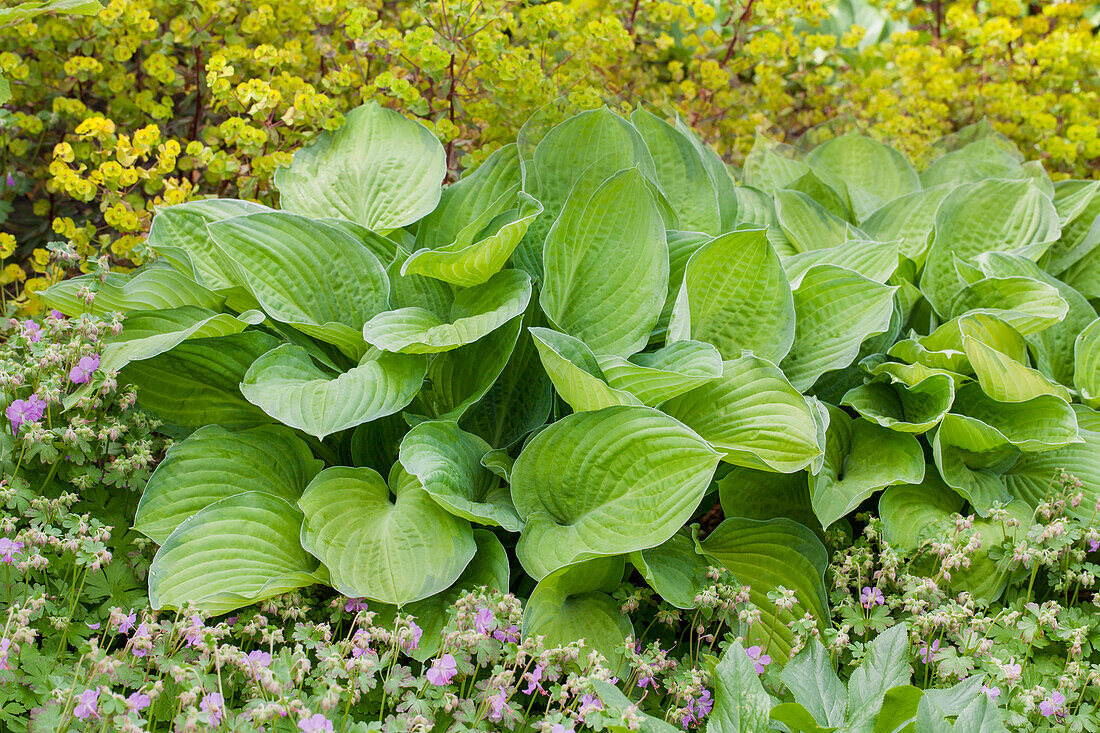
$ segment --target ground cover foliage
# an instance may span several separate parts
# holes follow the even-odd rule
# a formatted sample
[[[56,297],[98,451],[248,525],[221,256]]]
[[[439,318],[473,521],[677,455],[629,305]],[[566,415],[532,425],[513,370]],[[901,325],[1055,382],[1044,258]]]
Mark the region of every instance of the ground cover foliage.
[[[635,677],[637,630],[627,612],[656,597],[669,609],[722,608],[715,630],[699,626],[696,665],[727,628],[737,639],[712,673],[718,709],[755,709],[736,730],[762,730],[770,716],[790,729],[940,730],[973,717],[1001,726],[992,678],[1022,680],[1016,661],[993,662],[992,638],[1017,639],[1001,615],[1035,614],[1024,662],[1044,626],[1080,669],[1042,669],[1012,701],[1020,724],[1068,721],[1065,690],[1081,693],[1071,713],[1078,719],[1092,672],[1079,591],[1095,582],[1085,552],[1096,537],[1098,334],[1090,214],[1097,183],[1051,180],[985,124],[940,141],[941,156],[918,173],[899,152],[866,136],[841,135],[803,155],[761,140],[747,158],[740,183],[690,128],[639,107],[626,119],[605,108],[568,117],[549,106],[470,175],[443,189],[447,151],[426,128],[376,104],[366,104],[277,172],[282,208],[217,198],[164,208],[154,218],[148,244],[162,259],[135,274],[97,273],[60,282],[42,294],[58,326],[122,313],[121,327],[51,390],[20,380],[13,432],[65,408],[100,405],[117,382],[136,387],[136,406],[180,438],[144,485],[132,526],[160,546],[147,569],[151,608],[227,614],[297,589],[327,585],[365,605],[382,630],[417,619],[414,659],[444,659],[454,605],[473,586],[524,598],[512,634],[599,655],[601,675]],[[963,686],[939,698],[909,685],[913,652],[924,667],[923,688],[955,679]],[[757,677],[774,663],[778,681],[795,699],[776,708]],[[825,644],[850,665],[846,705],[836,692]],[[695,707],[678,694],[658,715],[694,726]],[[804,678],[830,691],[818,700],[798,688]],[[19,335],[33,350],[39,327],[28,321]],[[878,520],[853,515],[876,495]],[[862,527],[887,554],[850,536]],[[33,482],[50,462],[18,468]],[[826,585],[831,545],[841,554]],[[936,663],[953,640],[954,661]]]

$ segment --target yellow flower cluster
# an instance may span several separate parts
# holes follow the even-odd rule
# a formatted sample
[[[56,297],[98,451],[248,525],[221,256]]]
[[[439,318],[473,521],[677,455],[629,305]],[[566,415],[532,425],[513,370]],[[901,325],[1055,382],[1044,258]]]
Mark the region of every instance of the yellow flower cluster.
[[[11,83],[13,97],[0,117],[0,155],[25,183],[0,195],[52,221],[52,227],[3,224],[3,287],[26,310],[35,304],[19,290],[38,287],[37,253],[55,236],[70,240],[84,261],[108,252],[117,266],[133,267],[148,257],[142,241],[155,207],[210,194],[276,202],[273,174],[302,144],[342,123],[341,113],[371,98],[419,119],[444,141],[452,169],[470,168],[508,140],[535,111],[559,98],[576,110],[606,103],[623,110],[643,101],[684,118],[738,164],[758,133],[790,142],[819,129],[865,128],[918,158],[931,140],[983,117],[1058,176],[1090,177],[1100,160],[1099,40],[1084,2],[874,0],[889,30],[867,29],[836,20],[837,0],[446,0],[282,0],[109,0],[101,14],[88,18],[39,16],[0,39],[0,71]]]

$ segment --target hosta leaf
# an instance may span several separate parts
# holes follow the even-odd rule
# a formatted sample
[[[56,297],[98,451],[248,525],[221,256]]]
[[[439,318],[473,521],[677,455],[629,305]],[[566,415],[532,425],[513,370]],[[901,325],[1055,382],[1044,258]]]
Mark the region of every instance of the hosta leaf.
[[[722,235],[706,244],[693,254],[686,267],[684,280],[671,315],[668,336],[670,342],[692,339],[713,344],[725,359],[738,358],[743,350],[750,350],[762,358],[777,362],[789,351],[795,332],[795,313],[791,290],[779,258],[769,243],[763,230],[741,230]]]
[[[963,337],[963,348],[982,388],[991,398],[1004,402],[1017,402],[1026,401],[1041,395],[1053,395],[1068,402],[1071,398],[1069,391],[1065,387],[1050,380],[1037,371],[1026,366],[1005,354],[987,345],[978,339],[967,335]]]
[[[657,180],[677,215],[681,228],[716,235],[722,230],[722,220],[717,191],[703,158],[692,139],[672,125],[642,108],[637,108],[631,116],[631,121],[645,141],[653,159]]]
[[[685,270],[692,255],[704,245],[712,240],[710,236],[700,232],[680,231],[666,231],[666,241],[669,251],[669,260],[670,264],[668,286],[664,305],[656,327],[651,335],[651,342],[664,337],[667,332],[673,309],[683,283]]]
[[[198,339],[183,342],[170,351],[149,359],[131,363],[120,373],[119,382],[138,386],[138,406],[170,426],[192,430],[209,424],[218,424],[228,428],[245,428],[271,422],[271,418],[246,400],[240,392],[239,385],[250,365],[259,357],[277,346],[279,342],[268,334],[257,332],[246,332],[223,337]]]
[[[786,186],[788,190],[800,192],[807,195],[831,214],[845,221],[852,221],[853,217],[848,203],[844,184],[838,181],[835,188],[824,181],[823,176],[837,180],[823,171],[815,172],[811,170]]]
[[[849,366],[859,353],[860,345],[867,337],[887,331],[894,308],[894,293],[896,288],[875,282],[852,271],[831,265],[819,265],[808,270],[793,295],[797,319],[794,345],[779,365],[795,387],[802,390],[809,389],[824,372]]]
[[[682,609],[691,609],[696,607],[695,597],[709,584],[706,573],[707,561],[697,552],[689,530],[685,528],[679,531],[666,541],[655,547],[630,553],[630,561],[645,578],[647,583],[669,604]]]
[[[436,594],[455,583],[474,555],[476,548],[470,523],[444,510],[418,485],[395,486],[397,497],[391,501],[390,489],[378,473],[368,468],[326,468],[312,480],[298,503],[306,517],[301,534],[302,545],[328,568],[334,587],[343,594],[401,606]]]
[[[1051,201],[1029,182],[992,179],[958,187],[943,200],[935,215],[935,231],[920,284],[921,290],[939,314],[948,312],[951,297],[963,287],[954,271],[953,256],[964,262],[984,252],[999,251],[1019,254],[1036,260],[1059,235],[1058,216]]]
[[[996,430],[1010,443],[1025,452],[1041,452],[1079,441],[1077,419],[1071,407],[1063,400],[1055,396],[1043,395],[1019,402],[1002,402],[987,394],[976,385],[970,384],[959,389],[952,409],[953,413],[975,419]]]
[[[644,179],[636,168],[613,175],[589,196],[580,190],[571,195],[557,222],[546,237],[544,252],[545,279],[539,302],[549,319],[563,331],[584,341],[596,352],[627,356],[644,348],[663,308],[669,264],[663,220]]]
[[[1074,384],[1083,402],[1093,408],[1100,408],[1100,317],[1080,332],[1075,342],[1074,353]]]
[[[777,216],[780,226],[796,252],[804,252],[815,249],[835,247],[843,243],[848,237],[850,226],[845,222],[827,211],[807,195],[796,191],[782,190],[776,193],[775,202]]]
[[[1100,496],[1100,441],[1100,424],[1094,411],[1088,419],[1081,414],[1089,408],[1081,408],[1077,411],[1080,428],[1080,436],[1084,442],[1072,444],[1052,451],[1023,454],[1006,472],[1003,478],[1011,495],[1022,498],[1033,507],[1048,499],[1052,486],[1060,479],[1063,471],[1081,481],[1081,489],[1086,497],[1079,507],[1066,506],[1067,512],[1080,518],[1091,517]]]
[[[921,187],[917,173],[903,156],[891,147],[870,138],[851,133],[830,140],[814,148],[807,157],[807,162],[815,168],[825,170],[844,182],[848,195],[850,208],[858,221],[862,221],[886,202],[916,191]]]
[[[812,509],[808,486],[808,471],[785,474],[741,467],[735,467],[715,482],[718,488],[721,506],[725,515],[760,520],[784,517],[819,532],[820,523]]]
[[[719,377],[722,373],[722,358],[715,347],[707,343],[689,340],[676,342],[654,352],[636,354],[628,359],[611,355],[595,357],[604,378],[611,387],[629,392],[647,406],[654,406]]]
[[[766,228],[768,240],[781,257],[792,256],[800,252],[787,238],[779,224],[774,200],[764,192],[746,185],[736,187],[741,219],[737,228],[753,229]]]
[[[692,428],[717,450],[724,454],[723,460],[738,465],[780,472],[793,472],[809,466],[822,455],[824,447],[815,415],[807,400],[793,387],[775,365],[751,354],[725,363],[722,377],[665,403],[662,410]]]
[[[621,613],[621,605],[608,594],[618,587],[624,573],[624,561],[622,557],[605,557],[565,566],[542,578],[532,593],[524,609],[523,624],[524,637],[544,636],[544,646],[548,648],[584,640],[585,646],[602,654],[607,660],[608,668],[614,672],[624,670],[623,648],[626,637],[634,633],[629,617]]]
[[[1019,452],[1001,432],[976,419],[950,413],[942,419],[931,440],[934,459],[940,475],[946,483],[967,499],[979,515],[986,516],[995,502],[1008,501],[1010,497],[999,475],[1013,464]]]
[[[928,466],[923,479],[920,483],[890,487],[879,496],[878,511],[884,525],[884,537],[890,545],[907,554],[912,554],[926,541],[936,537],[938,530],[936,523],[943,518],[961,511],[965,502],[959,494],[944,483],[932,466]]]
[[[427,309],[414,306],[380,313],[363,326],[363,335],[367,342],[386,351],[417,354],[445,352],[476,341],[523,313],[527,307],[531,294],[531,281],[525,273],[515,270],[503,270],[481,285],[464,289],[455,296],[447,321]]]
[[[243,275],[236,264],[216,245],[207,229],[209,223],[243,215],[273,211],[267,207],[251,202],[232,199],[206,199],[160,208],[153,219],[148,238],[148,246],[160,254],[179,272],[194,279],[199,284],[216,291],[230,290],[244,285]]]
[[[149,569],[149,600],[153,609],[180,608],[187,603],[214,614],[221,614],[317,582],[318,563],[299,543],[298,536],[302,523],[302,513],[285,499],[260,491],[249,491],[231,496],[209,505],[180,524],[159,549]]]
[[[558,393],[575,412],[594,410],[620,405],[642,405],[641,400],[628,391],[611,387],[607,382],[594,354],[583,342],[571,336],[549,329],[533,327],[530,331],[544,368]]]
[[[1100,247],[1094,249],[1087,255],[1061,275],[1061,279],[1069,286],[1078,291],[1086,297],[1092,299],[1100,298]]]
[[[405,407],[419,390],[425,373],[426,360],[421,356],[385,353],[373,350],[365,354],[359,365],[343,373],[334,374],[316,365],[302,347],[286,344],[275,349],[256,360],[244,376],[240,388],[244,397],[280,422],[322,439],[328,435],[395,413]]]
[[[286,212],[271,212],[244,216],[209,224],[208,229],[218,247],[242,269],[249,288],[266,314],[275,320],[286,323],[311,336],[340,347],[345,353],[358,358],[365,350],[360,331],[367,320],[388,307],[389,284],[383,266],[370,251],[344,230]]]
[[[394,253],[392,261],[387,269],[387,275],[390,283],[389,308],[394,310],[409,307],[418,307],[431,312],[443,320],[448,316],[455,299],[455,290],[450,284],[434,278],[412,273],[402,274],[402,269],[409,256],[405,250],[399,247]]]
[[[699,137],[678,115],[674,124],[675,128],[688,138],[699,154],[714,186],[717,195],[721,222],[721,231],[727,231],[735,228],[739,220],[737,188],[729,167],[716,151]]]
[[[142,271],[130,277],[110,272],[102,283],[94,273],[60,281],[40,294],[45,305],[72,317],[86,313],[99,316],[112,312],[122,312],[169,309],[185,306],[192,306],[215,311],[221,310],[226,298],[218,295],[173,269],[158,268]],[[84,287],[94,293],[94,301],[88,304],[79,294]]]
[[[475,403],[486,394],[507,364],[520,332],[522,319],[518,315],[508,323],[471,343],[430,357],[424,384],[408,408],[408,412],[434,419],[458,420]]]
[[[250,311],[237,316],[225,313],[218,313],[194,306],[183,306],[177,308],[131,312],[126,319],[123,330],[119,336],[109,339],[103,349],[100,367],[102,371],[119,370],[131,362],[148,359],[169,351],[187,339],[211,338],[239,333],[249,326],[263,322],[263,315],[257,311]]]
[[[823,469],[808,479],[813,507],[823,528],[827,528],[839,519],[845,516],[876,490],[899,483],[920,483],[924,473],[924,458],[922,449],[916,438],[905,433],[890,430],[861,419],[853,419],[837,408],[830,408],[830,418],[827,434]]]
[[[782,259],[783,266],[792,287],[797,288],[808,271],[816,265],[834,265],[851,270],[878,283],[886,283],[898,268],[899,260],[898,241],[880,241],[850,240],[835,247],[813,250]]]
[[[297,151],[290,166],[276,171],[275,181],[284,210],[316,218],[335,217],[347,219],[375,231],[387,231],[411,224],[431,212],[440,200],[441,184],[446,173],[446,156],[442,145],[426,127],[374,102],[370,102],[347,112],[343,126],[336,130],[322,132],[313,143]]]
[[[998,141],[987,139],[975,141],[951,151],[934,160],[920,175],[921,184],[925,189],[944,184],[957,185],[972,182],[979,182],[985,179],[1021,179],[1026,175],[1021,166],[1022,158],[1006,150]]]
[[[212,503],[246,491],[262,491],[295,503],[305,486],[322,467],[322,462],[314,459],[307,445],[290,431],[280,426],[262,426],[240,431],[229,431],[217,425],[208,425],[194,432],[185,440],[173,446],[149,479],[136,512],[134,527],[159,544],[164,544],[170,534],[186,519]]]
[[[527,572],[536,579],[577,560],[652,548],[669,539],[692,515],[709,483],[720,457],[699,436],[675,420],[654,409],[643,407],[615,407],[570,415],[539,433],[524,447],[512,471],[512,496],[516,509],[527,522],[516,551]]]
[[[770,730],[769,715],[774,701],[764,689],[751,660],[739,642],[734,639],[711,672],[715,690],[714,707],[707,719],[706,733],[765,733]]]
[[[794,637],[787,625],[810,612],[822,629],[828,623],[829,613],[823,577],[828,561],[828,555],[822,543],[811,530],[787,519],[760,521],[728,517],[704,540],[698,543],[699,552],[731,571],[739,583],[750,586],[750,600],[761,612],[760,621],[752,626],[748,633],[748,640],[766,647],[769,654],[782,663],[789,659]],[[774,591],[779,586],[795,591],[795,602],[791,609],[780,609],[766,595]]]
[[[1044,268],[1052,273],[1061,273],[1094,250],[1100,242],[1100,227],[1093,226],[1100,212],[1100,181],[1070,181],[1056,182],[1054,204],[1060,219],[1062,231],[1059,240],[1051,246],[1045,259]]]
[[[502,527],[513,532],[519,532],[524,526],[513,506],[508,486],[501,486],[499,478],[481,464],[482,457],[491,450],[490,446],[478,437],[462,430],[452,421],[428,421],[417,425],[405,435],[400,448],[400,460],[403,467],[411,474],[419,479],[424,489],[440,505],[455,515],[477,523]]]
[[[863,417],[889,429],[906,433],[923,433],[935,426],[949,410],[955,398],[955,389],[953,379],[945,374],[931,374],[910,385],[906,381],[888,377],[889,381],[872,381],[849,390],[843,397],[841,404],[853,408]]]
[[[744,163],[743,172],[745,183],[772,195],[779,189],[785,188],[811,170],[809,164],[796,158],[794,149],[790,146],[776,143],[758,134],[751,150]]]
[[[947,316],[954,317],[975,311],[996,316],[1023,335],[1039,332],[1059,322],[1067,315],[1069,305],[1054,286],[1029,277],[985,277],[962,288],[949,300]]]
[[[924,255],[929,243],[929,236],[933,230],[935,213],[943,199],[951,192],[953,186],[938,186],[901,196],[888,202],[860,222],[860,229],[873,239],[880,241],[900,241],[900,251],[902,255],[919,263],[924,263]]]
[[[1005,733],[1006,729],[1004,723],[1003,714],[994,700],[984,694],[978,694],[958,716],[955,722],[956,730],[966,730],[975,733]]]

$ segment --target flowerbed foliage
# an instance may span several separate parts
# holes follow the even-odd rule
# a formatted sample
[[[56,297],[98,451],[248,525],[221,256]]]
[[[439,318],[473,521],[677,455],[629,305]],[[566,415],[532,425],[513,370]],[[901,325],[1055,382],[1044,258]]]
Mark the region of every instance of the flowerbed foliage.
[[[425,122],[444,141],[450,171],[472,168],[497,146],[513,140],[524,119],[564,94],[575,110],[599,107],[604,100],[626,113],[637,99],[678,113],[731,160],[742,162],[759,130],[778,140],[817,142],[819,129],[865,129],[894,142],[906,154],[927,163],[929,143],[958,127],[987,118],[1030,158],[1042,159],[1056,177],[1084,176],[1094,169],[1098,151],[1095,78],[1084,71],[1097,64],[1093,14],[1086,3],[958,2],[846,2],[755,0],[724,3],[684,0],[547,3],[481,2],[289,2],[269,4],[111,0],[101,13],[85,18],[47,14],[15,19],[0,37],[0,72],[12,85],[0,127],[4,178],[0,284],[22,312],[38,313],[42,306],[36,294],[71,271],[91,271],[98,253],[121,265],[141,264],[149,254],[143,242],[155,207],[214,194],[275,203],[274,172],[299,145],[340,124],[342,114],[371,98]],[[46,245],[54,236],[74,242],[82,260],[63,269],[50,261]]]

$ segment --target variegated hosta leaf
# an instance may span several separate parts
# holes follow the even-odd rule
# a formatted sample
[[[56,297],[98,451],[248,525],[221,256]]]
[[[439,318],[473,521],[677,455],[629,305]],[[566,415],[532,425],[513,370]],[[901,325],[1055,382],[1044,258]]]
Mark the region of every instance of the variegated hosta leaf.
[[[611,355],[595,357],[605,380],[614,388],[624,390],[632,394],[647,406],[656,406],[663,402],[720,377],[722,373],[722,359],[717,349],[709,343],[687,340],[678,341],[653,352],[636,354],[627,359]]]
[[[626,664],[623,652],[625,639],[634,633],[629,617],[621,612],[621,604],[608,595],[618,587],[626,567],[622,556],[593,559],[565,566],[543,577],[533,591],[524,609],[523,636],[534,637],[543,636],[547,648],[566,645],[584,639],[586,647],[603,654],[612,673],[625,671]]]
[[[804,390],[810,388],[824,372],[849,366],[859,354],[860,346],[865,338],[887,331],[894,308],[894,295],[896,288],[875,282],[852,271],[832,265],[818,265],[807,271],[794,294],[796,329],[793,347],[779,365],[795,387]]]
[[[451,514],[435,502],[413,477],[411,482],[399,467],[390,475],[396,497],[391,500],[390,488],[378,473],[368,468],[331,467],[320,472],[309,484],[298,503],[306,517],[301,532],[302,545],[329,569],[333,586],[343,594],[401,606],[433,595],[453,585],[475,554],[476,546],[469,522]]]
[[[921,446],[915,437],[906,433],[889,430],[862,419],[852,419],[840,409],[830,407],[823,469],[808,479],[813,508],[823,528],[827,528],[850,512],[876,490],[901,483],[920,483],[924,473],[924,458]]]
[[[428,421],[417,425],[405,435],[400,448],[400,460],[403,467],[412,475],[418,478],[425,491],[440,505],[453,514],[476,523],[502,527],[508,531],[519,532],[524,524],[517,514],[507,486],[502,486],[497,476],[482,465],[481,460],[492,448],[481,438],[461,430],[456,423],[447,421]]]
[[[213,614],[221,614],[320,581],[318,561],[304,550],[298,538],[302,525],[302,512],[282,498],[262,491],[247,491],[212,503],[181,523],[158,550],[149,570],[149,600],[154,609],[178,609],[189,603]]]
[[[176,270],[165,268],[157,268],[143,271],[131,276],[108,272],[103,282],[94,273],[60,281],[39,294],[45,305],[72,317],[87,313],[101,317],[107,313],[170,309],[185,306],[192,306],[219,312],[227,299],[213,292]],[[79,293],[85,289],[94,293],[94,300],[87,302]]]
[[[441,185],[447,169],[445,151],[437,139],[425,126],[371,101],[348,112],[343,126],[336,130],[322,132],[312,144],[297,151],[290,166],[276,171],[275,181],[284,210],[315,218],[330,217],[344,218],[375,231],[384,232],[411,224],[431,212],[440,200]]]
[[[1093,408],[1100,408],[1100,317],[1080,332],[1075,342],[1074,353],[1074,384],[1083,402]]]
[[[273,211],[268,207],[251,202],[232,199],[205,199],[159,208],[154,216],[148,238],[148,246],[160,254],[179,272],[193,279],[197,283],[220,293],[241,288],[245,285],[242,274],[236,264],[216,245],[207,228],[209,223],[243,215]]]
[[[922,186],[926,188],[947,184],[957,186],[964,183],[980,182],[984,179],[1022,179],[1026,176],[1021,164],[1023,159],[1018,150],[1007,150],[1008,145],[1014,147],[1010,142],[988,138],[974,141],[947,152],[936,159],[920,175]]]
[[[643,576],[648,584],[669,604],[682,609],[692,609],[696,607],[696,597],[709,583],[706,572],[708,562],[697,550],[689,530],[685,527],[659,546],[630,553],[630,561]]]
[[[843,182],[848,196],[850,208],[857,220],[861,222],[885,203],[920,189],[921,185],[916,172],[902,154],[887,145],[867,137],[852,133],[832,139],[814,148],[807,157],[807,161],[816,169],[824,169]]]
[[[808,196],[831,214],[844,221],[853,221],[853,216],[848,203],[845,186],[841,181],[823,170],[809,171],[786,186],[788,190],[802,193]],[[825,180],[832,181],[832,186]]]
[[[552,323],[565,332],[583,341],[596,352],[628,356],[644,348],[664,305],[669,264],[664,222],[649,187],[639,170],[632,168],[610,177],[592,193],[574,191],[546,238],[543,254],[545,278],[540,295],[540,305]]]
[[[729,517],[701,542],[697,541],[698,551],[706,557],[730,570],[740,584],[750,586],[750,600],[761,612],[760,621],[748,629],[748,638],[752,643],[764,646],[773,658],[784,661],[790,657],[794,636],[788,625],[810,613],[822,629],[829,623],[829,611],[823,576],[829,559],[825,547],[811,530],[788,519],[761,521]],[[767,596],[780,586],[794,592],[796,600],[790,609],[781,609]]]
[[[138,406],[169,426],[189,431],[210,424],[217,424],[229,428],[244,428],[272,422],[271,418],[244,398],[239,389],[239,385],[250,365],[262,355],[279,345],[278,340],[265,333],[250,331],[228,336],[185,341],[166,353],[144,360],[130,363],[120,374],[119,383],[131,383],[138,387]]]
[[[267,315],[318,339],[337,346],[348,355],[358,358],[366,349],[360,331],[367,320],[388,307],[389,285],[384,268],[375,255],[345,230],[286,212],[269,212],[238,217],[210,224],[207,229],[221,251],[240,267],[248,287]]]
[[[957,188],[943,200],[935,215],[935,232],[920,285],[922,291],[938,313],[945,314],[949,311],[950,300],[965,284],[960,281],[954,269],[953,256],[964,262],[984,252],[999,251],[1019,254],[1030,259],[1037,259],[1058,236],[1060,231],[1057,213],[1051,201],[1037,188],[1026,180],[1017,181],[990,179]]]
[[[720,457],[697,434],[663,413],[648,407],[613,407],[567,416],[536,435],[524,448],[512,469],[511,488],[514,505],[526,522],[516,553],[528,573],[538,579],[561,567],[577,561],[655,547],[670,538],[691,517],[709,483]]]
[[[680,117],[676,116],[673,127],[687,137],[700,156],[714,186],[717,195],[722,228],[721,232],[735,229],[739,219],[737,187],[729,167],[713,147],[699,137]]]
[[[713,344],[725,359],[738,358],[744,349],[773,362],[781,360],[789,350],[795,334],[795,311],[791,290],[779,258],[770,244],[763,230],[742,230],[721,235],[696,251],[688,262],[669,325],[668,340],[672,342],[692,339]]]
[[[461,290],[456,296],[446,318],[422,307],[414,306],[380,313],[363,325],[363,336],[367,342],[386,351],[415,354],[438,353],[452,350],[478,340],[526,311],[531,295],[531,282],[527,274],[516,270],[504,270],[494,275],[483,284]]]
[[[160,545],[186,519],[212,503],[246,491],[264,491],[294,504],[310,480],[322,467],[322,462],[314,459],[307,445],[290,431],[280,426],[261,426],[240,431],[229,431],[217,425],[207,425],[194,432],[184,441],[174,444],[148,481],[136,512],[134,527]]]
[[[822,456],[824,449],[824,429],[804,396],[796,390],[774,364],[750,354],[724,363],[723,376],[661,405],[663,411],[692,428],[717,450],[723,453],[723,460],[738,465],[780,472],[792,472],[810,466]]]
[[[318,366],[301,347],[285,344],[263,355],[249,368],[240,385],[242,395],[277,420],[321,439],[326,436],[397,412],[409,404],[421,386],[426,368],[426,360],[423,356],[368,351],[358,365],[343,373],[334,374]]]
[[[594,410],[620,405],[642,405],[641,400],[628,391],[610,386],[594,354],[582,341],[566,334],[544,328],[532,327],[530,331],[544,369],[558,393],[575,412]]]

